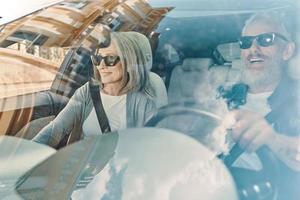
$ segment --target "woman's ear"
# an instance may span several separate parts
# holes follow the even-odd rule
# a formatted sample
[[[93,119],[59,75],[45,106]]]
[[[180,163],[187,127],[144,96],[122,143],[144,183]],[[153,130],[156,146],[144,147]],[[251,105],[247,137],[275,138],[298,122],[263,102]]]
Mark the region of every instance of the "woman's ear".
[[[285,47],[285,48],[283,52],[283,60],[287,61],[288,60],[294,55],[295,49],[295,43],[293,42],[289,42]]]

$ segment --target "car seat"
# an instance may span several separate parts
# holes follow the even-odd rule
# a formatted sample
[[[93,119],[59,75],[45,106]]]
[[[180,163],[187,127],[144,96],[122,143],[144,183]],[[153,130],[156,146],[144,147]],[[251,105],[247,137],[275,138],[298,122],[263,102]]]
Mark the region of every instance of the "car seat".
[[[168,104],[168,99],[166,87],[161,77],[156,74],[152,72],[150,72],[149,75],[150,83],[153,88],[154,88],[155,94],[156,95],[154,99],[155,103],[157,108],[159,108],[163,106]]]
[[[242,68],[242,62],[240,59],[236,59],[232,61],[231,65],[214,65],[210,67],[209,72],[209,81],[212,87],[215,88],[216,88],[221,85],[232,85],[240,81]]]
[[[213,65],[213,60],[210,58],[185,58],[182,65],[176,66],[172,72],[171,77],[168,93],[169,103],[183,101],[187,99],[191,99],[202,100],[207,98],[209,91],[210,93],[210,88],[208,88],[209,76],[209,72],[208,70],[211,65]]]

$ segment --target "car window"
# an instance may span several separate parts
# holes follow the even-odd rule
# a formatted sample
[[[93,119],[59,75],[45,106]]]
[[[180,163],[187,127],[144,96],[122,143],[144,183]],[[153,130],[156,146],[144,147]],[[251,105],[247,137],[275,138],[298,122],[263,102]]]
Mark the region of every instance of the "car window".
[[[249,87],[243,85],[246,63],[241,56],[241,33],[246,22],[253,14],[277,11],[287,22],[287,28],[292,30],[291,38],[287,38],[270,33],[273,38],[264,38],[253,33],[246,41],[250,47],[255,44],[261,48],[270,47],[278,40],[282,42],[296,41],[296,51],[288,65],[286,61],[286,75],[292,78],[291,84],[298,84],[299,76],[299,35],[299,2],[292,0],[176,0],[56,0],[45,1],[40,4],[29,3],[20,11],[16,11],[14,15],[0,10],[0,135],[21,137],[31,139],[57,116],[66,105],[77,89],[93,78],[95,66],[91,59],[98,50],[109,43],[109,32],[122,32],[135,31],[144,34],[149,40],[152,49],[153,63],[150,72],[159,76],[154,75],[159,89],[158,97],[169,103],[155,112],[152,117],[169,115],[156,125],[161,128],[172,129],[192,137],[200,142],[220,123],[212,123],[210,117],[199,115],[195,110],[203,110],[215,119],[222,120],[231,110],[243,104],[248,96],[252,101],[251,107],[259,111],[272,110],[273,105],[261,110],[261,106],[266,106],[270,99],[265,98],[269,93],[257,97],[249,96]],[[283,124],[294,128],[293,136],[298,135],[298,115],[295,107],[288,108],[291,102],[289,96],[294,97],[298,95],[297,91],[284,94],[280,93],[278,99],[285,100],[281,105],[284,111],[278,116],[281,125],[275,124],[271,126],[285,133]],[[269,58],[253,51],[247,58],[248,63],[263,63]],[[229,141],[231,146],[234,142],[224,136],[219,142]],[[273,78],[275,67],[264,80]],[[289,113],[293,113],[293,119],[288,119]],[[12,11],[11,5],[7,5],[7,10]],[[257,106],[256,101],[265,100]],[[207,148],[216,149],[208,145],[204,144]],[[280,55],[271,57],[276,60]],[[44,168],[51,168],[47,163]],[[67,136],[63,145],[69,140]],[[209,142],[216,138],[208,138]],[[204,131],[205,136],[199,134]],[[72,193],[74,188],[67,192]],[[31,184],[30,179],[26,184]],[[259,77],[260,73],[254,75]]]
[[[238,42],[233,42],[235,43],[227,43],[218,45],[216,49],[219,51],[223,58],[227,61],[232,61],[236,59],[240,59],[240,48]]]

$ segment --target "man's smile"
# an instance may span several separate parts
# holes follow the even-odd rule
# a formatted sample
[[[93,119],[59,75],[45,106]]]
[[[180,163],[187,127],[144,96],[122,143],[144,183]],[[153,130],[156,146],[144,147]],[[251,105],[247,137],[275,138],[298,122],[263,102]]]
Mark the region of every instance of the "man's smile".
[[[247,57],[247,64],[248,62],[247,66],[249,69],[260,70],[258,69],[264,68],[265,63],[267,59],[267,56],[257,54],[257,55],[252,54]]]
[[[254,63],[259,63],[264,62],[264,59],[260,57],[250,57],[252,58],[248,59],[251,64]]]

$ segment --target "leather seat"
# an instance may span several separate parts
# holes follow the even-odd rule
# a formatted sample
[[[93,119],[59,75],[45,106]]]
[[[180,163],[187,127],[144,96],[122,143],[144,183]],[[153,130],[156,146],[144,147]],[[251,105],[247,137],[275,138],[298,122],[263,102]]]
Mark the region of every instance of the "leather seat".
[[[242,68],[243,67],[242,62],[240,59],[235,59],[234,61],[233,59],[231,66],[229,65],[216,65],[212,66],[209,70],[210,71],[209,74],[210,84],[215,88],[221,85],[231,85],[236,83],[240,81]]]
[[[209,69],[212,64],[213,66],[213,60],[210,58],[186,58],[183,62],[183,64],[175,67],[172,73],[169,87],[168,94],[169,102],[174,102],[183,101],[189,99],[195,99],[201,101],[207,98],[208,95],[211,90],[208,86],[209,80]]]
[[[153,88],[154,88],[156,96],[154,99],[155,103],[157,108],[159,108],[163,106],[168,104],[168,99],[166,87],[161,77],[156,74],[152,72],[150,72],[149,75],[150,83]]]

